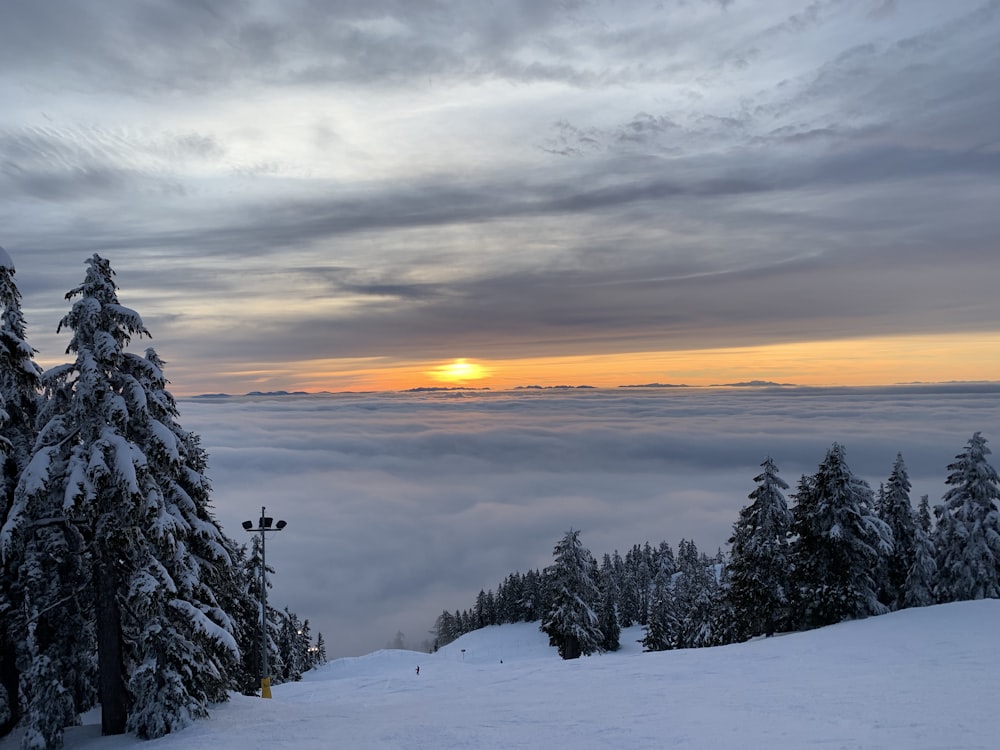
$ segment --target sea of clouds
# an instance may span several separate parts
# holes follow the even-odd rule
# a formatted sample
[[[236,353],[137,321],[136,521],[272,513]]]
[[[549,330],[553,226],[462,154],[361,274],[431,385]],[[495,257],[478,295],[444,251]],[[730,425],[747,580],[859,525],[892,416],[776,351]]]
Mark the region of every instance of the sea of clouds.
[[[582,529],[581,540],[597,556],[647,541],[693,539],[704,552],[723,548],[765,455],[773,456],[793,493],[801,474],[813,473],[834,440],[845,445],[850,467],[875,488],[888,476],[897,452],[902,452],[913,484],[912,500],[928,493],[933,505],[945,491],[946,467],[977,430],[993,441],[1000,439],[1000,384],[952,384],[862,388],[724,388],[590,389],[211,397],[181,400],[181,425],[199,434],[209,455],[214,508],[227,533],[241,539],[240,521],[257,519],[262,505],[289,527],[268,539],[268,561],[276,568],[270,602],[309,619],[314,633],[323,632],[331,656],[362,654],[385,646],[402,630],[408,646],[419,647],[440,611],[471,607],[478,590],[494,588],[508,573],[549,565],[554,542],[569,528]]]

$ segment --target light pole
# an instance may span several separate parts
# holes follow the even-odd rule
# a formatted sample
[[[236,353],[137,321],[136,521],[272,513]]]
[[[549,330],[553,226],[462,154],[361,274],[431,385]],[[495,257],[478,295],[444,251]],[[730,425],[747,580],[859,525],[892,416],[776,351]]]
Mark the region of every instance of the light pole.
[[[273,525],[273,518],[266,516],[263,505],[257,527],[255,529],[252,521],[245,521],[241,524],[246,532],[260,534],[261,561],[260,582],[261,623],[261,697],[271,699],[268,660],[267,611],[267,590],[265,545],[266,533],[279,531],[285,528],[287,524],[284,520],[279,520]]]

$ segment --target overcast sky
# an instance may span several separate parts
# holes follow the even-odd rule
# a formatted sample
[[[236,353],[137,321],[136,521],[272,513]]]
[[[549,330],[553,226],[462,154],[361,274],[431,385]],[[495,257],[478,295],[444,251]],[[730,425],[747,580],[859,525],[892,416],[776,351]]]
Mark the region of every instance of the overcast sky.
[[[1000,365],[1000,251],[1000,143],[996,124],[1000,115],[1000,2],[972,0],[818,0],[814,2],[507,0],[345,0],[341,2],[225,0],[61,2],[57,0],[8,0],[0,8],[0,242],[14,259],[34,343],[44,364],[61,362],[66,341],[54,335],[67,292],[83,278],[85,258],[98,251],[117,269],[122,302],[142,313],[177,393],[382,388],[433,384],[442,364],[464,357],[483,369],[459,371],[495,386],[532,382],[731,382],[760,376],[760,360],[783,362],[765,374],[775,380],[819,383],[995,378]],[[663,354],[706,349],[704,360]]]
[[[331,656],[358,654],[385,647],[399,629],[414,647],[422,643],[440,611],[471,608],[480,589],[494,588],[508,573],[551,565],[554,545],[568,528],[581,529],[581,540],[597,557],[638,544],[691,539],[709,554],[725,545],[765,456],[772,455],[793,492],[802,474],[813,474],[834,440],[844,444],[851,469],[875,488],[888,477],[898,451],[902,453],[911,478],[914,505],[924,493],[937,504],[946,490],[947,466],[978,430],[997,448],[1000,437],[1000,384],[975,386],[918,386],[876,389],[638,389],[412,394],[348,394],[269,398],[192,399],[180,403],[182,425],[201,434],[208,452],[217,515],[229,535],[250,542],[239,522],[257,519],[262,505],[289,526],[268,540],[267,557],[275,568],[271,604],[289,607],[323,633]]]

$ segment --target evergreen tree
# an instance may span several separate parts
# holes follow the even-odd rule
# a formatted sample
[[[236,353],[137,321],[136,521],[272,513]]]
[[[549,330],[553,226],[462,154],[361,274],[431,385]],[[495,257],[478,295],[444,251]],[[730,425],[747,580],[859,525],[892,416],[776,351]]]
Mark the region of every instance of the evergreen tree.
[[[234,634],[241,657],[240,661],[231,677],[230,687],[248,696],[257,695],[260,689],[261,667],[261,639],[259,553],[258,535],[254,535],[252,548],[258,551],[256,561],[249,555],[246,546],[240,547],[234,552],[234,563],[233,574],[238,590],[233,596],[233,603],[227,607],[236,626]]]
[[[283,682],[300,681],[303,674],[312,667],[310,651],[311,643],[310,627],[307,620],[303,621],[286,607],[282,613],[278,638],[278,660],[275,671],[277,678],[275,685]],[[404,635],[398,631],[395,640],[388,648],[401,649],[405,648]]]
[[[24,612],[24,664],[22,678],[24,715],[22,721],[25,732],[21,745],[24,750],[44,750],[61,747],[64,727],[79,724],[79,715],[96,704],[95,686],[97,669],[92,598],[79,593],[90,590],[92,579],[85,542],[79,531],[62,516],[56,514],[50,522],[36,523],[5,533],[5,547],[16,549],[18,558],[22,560],[18,581]],[[27,512],[57,509],[45,503],[51,496],[33,498],[21,507]]]
[[[835,443],[813,477],[803,477],[798,489],[793,515],[792,531],[795,538],[792,553],[794,571],[797,620],[801,627],[809,628],[885,612],[885,607],[877,599],[877,583],[873,575],[881,556],[892,551],[891,530],[872,512],[873,494],[866,482],[854,476],[847,464],[843,447]]]
[[[17,489],[15,509],[4,528],[5,545],[17,546],[25,556],[25,565],[36,571],[45,569],[45,563],[34,558],[59,551],[78,560],[52,572],[64,578],[45,586],[26,580],[24,591],[29,608],[59,614],[51,597],[71,580],[79,591],[81,579],[89,578],[91,584],[82,588],[94,607],[99,665],[98,689],[102,706],[102,731],[107,734],[123,733],[127,717],[124,655],[122,649],[121,595],[124,577],[142,553],[134,533],[144,506],[145,461],[127,438],[128,406],[123,392],[131,387],[120,370],[125,346],[131,336],[147,334],[137,313],[119,305],[109,264],[97,255],[89,260],[85,283],[68,293],[67,298],[80,297],[58,326],[74,332],[67,351],[77,354],[76,362],[51,369],[42,376],[46,404],[39,420],[42,425],[30,462]],[[44,706],[30,714],[29,734],[37,729],[52,742],[61,742],[61,736],[41,727],[60,721],[57,708],[46,717]],[[65,664],[65,680],[76,681],[85,670],[83,663]],[[35,522],[47,518],[50,529],[60,525],[59,532],[37,531]],[[43,651],[33,654],[33,669],[41,668],[48,658]],[[65,609],[82,617],[85,607],[73,604]],[[90,623],[76,622],[70,626],[88,633]],[[30,646],[41,650],[41,643]]]
[[[445,610],[438,616],[434,627],[435,641],[435,650],[454,641],[462,634],[460,630],[460,619],[453,615],[449,611]]]
[[[922,526],[918,524],[915,529],[913,544],[913,559],[904,586],[904,595],[903,606],[908,608],[926,606],[936,603],[934,591],[934,585],[937,569],[933,539],[923,530]]]
[[[548,607],[543,617],[540,629],[549,636],[550,645],[555,646],[563,659],[571,659],[601,651],[601,644],[604,638],[599,626],[597,611],[600,593],[593,576],[594,561],[590,553],[580,542],[579,531],[569,530],[554,548],[555,563],[545,570],[549,594]]]
[[[258,694],[263,671],[262,645],[266,638],[267,658],[273,684],[281,684],[281,663],[279,642],[284,620],[280,611],[268,602],[266,614],[263,618],[264,631],[262,635],[261,586],[266,577],[269,590],[272,586],[270,578],[275,571],[269,564],[266,568],[267,577],[263,574],[260,534],[253,534],[249,554],[242,555],[244,567],[240,578],[245,588],[242,600],[249,611],[244,610],[240,620],[253,624],[241,630],[238,646],[244,660],[243,677],[248,681],[242,685],[242,692],[248,695]]]
[[[720,568],[719,580],[712,606],[711,630],[712,636],[711,645],[727,645],[738,641],[739,637],[736,629],[736,618],[731,593],[731,580],[728,565],[723,563]]]
[[[41,430],[15,495],[15,507],[2,532],[4,548],[20,550],[26,608],[36,613],[34,639],[29,637],[33,691],[28,736],[52,747],[61,737],[51,729],[65,720],[67,699],[52,700],[52,709],[44,706],[46,691],[73,696],[78,708],[89,699],[76,687],[90,670],[87,634],[96,634],[102,732],[115,735],[129,729],[144,737],[158,736],[205,714],[208,702],[226,699],[227,667],[238,659],[230,619],[212,585],[228,578],[232,566],[231,547],[207,512],[208,485],[201,473],[205,460],[195,437],[181,431],[154,352],[144,358],[124,351],[132,337],[149,335],[137,313],[119,304],[111,265],[97,254],[88,260],[85,281],[66,295],[75,302],[58,327],[73,332],[67,351],[76,355],[75,361],[43,373],[44,407],[39,417]],[[52,620],[76,635],[75,656],[53,663]],[[59,566],[45,558],[55,555]]]
[[[714,605],[717,593],[717,582],[714,570],[714,564],[700,556],[694,541],[682,539],[678,547],[677,561],[679,574],[675,577],[673,589],[673,599],[677,620],[677,625],[675,642],[677,648],[693,648],[711,645],[713,640],[712,625]]]
[[[649,610],[644,628],[644,636],[641,642],[645,651],[660,651],[676,648],[680,623],[674,596],[674,587],[673,578],[675,571],[675,561],[672,553],[668,556],[664,554],[659,556],[657,570],[653,578],[651,595],[649,601]]]
[[[0,527],[7,523],[18,480],[28,463],[36,435],[35,424],[38,404],[41,368],[33,361],[34,350],[26,341],[26,327],[21,308],[21,295],[14,279],[14,266],[8,254],[0,246],[0,373],[0,464],[2,468],[0,491]],[[17,652],[26,624],[17,616],[21,609],[17,604],[16,578],[20,562],[13,556],[5,556],[0,573],[0,612],[4,613],[0,621],[0,736],[6,735],[20,720],[19,673],[17,667]]]
[[[649,602],[654,572],[651,546],[647,543],[643,546],[636,544],[626,555],[624,561],[624,581],[621,588],[620,615],[622,627],[628,627],[634,624],[646,625],[650,606]]]
[[[613,652],[620,648],[620,640],[621,628],[619,623],[617,609],[618,594],[610,557],[605,553],[598,579],[601,595],[600,606],[598,614],[598,624],[602,635],[601,650]]]
[[[546,608],[546,593],[543,575],[537,570],[528,570],[522,581],[522,597],[520,601],[520,607],[522,612],[521,621],[528,622],[540,620]]]
[[[473,609],[475,620],[475,629],[480,629],[490,625],[489,611],[489,607],[487,603],[487,596],[485,591],[481,589],[478,595]]]
[[[679,626],[671,582],[663,576],[657,575],[654,580],[650,603],[650,610],[644,630],[644,636],[641,642],[645,651],[662,651],[677,648],[677,634]]]
[[[327,663],[328,659],[325,643],[322,633],[318,633],[315,647],[314,649],[313,662],[315,666],[321,666]]]
[[[936,542],[938,576],[935,589],[938,600],[944,602],[988,598],[1000,598],[1000,515],[997,504],[1000,499],[1000,480],[987,458],[990,454],[986,439],[977,431],[969,441],[965,449],[947,469],[950,473],[946,481],[950,488],[935,511],[937,517]]]
[[[921,496],[917,511],[917,523],[926,535],[932,534],[933,524],[932,516],[931,514],[928,495],[925,494]]]
[[[235,543],[224,535],[209,508],[210,485],[204,475],[207,461],[198,437],[179,426],[175,400],[166,388],[162,360],[149,348],[144,358],[126,356],[122,367],[134,380],[135,388],[125,392],[130,416],[129,437],[145,458],[150,478],[145,517],[146,558],[132,574],[123,625],[129,676],[128,688],[132,705],[127,728],[141,737],[158,737],[206,715],[208,704],[227,700],[227,690],[234,685],[240,655],[234,634],[238,627],[229,613],[239,610]]]
[[[778,468],[769,456],[761,465],[764,469],[754,479],[758,486],[748,497],[754,502],[742,509],[729,542],[732,546],[728,574],[728,598],[733,610],[733,638],[740,640],[763,634],[769,636],[787,620],[789,603],[789,554],[788,537],[792,519],[783,492],[789,486],[778,474]]]
[[[894,610],[904,608],[906,582],[913,563],[917,524],[914,510],[909,495],[911,486],[901,453],[897,455],[894,465],[886,486],[880,516],[886,522],[892,534],[893,544],[892,552],[886,557],[886,577],[882,601]]]

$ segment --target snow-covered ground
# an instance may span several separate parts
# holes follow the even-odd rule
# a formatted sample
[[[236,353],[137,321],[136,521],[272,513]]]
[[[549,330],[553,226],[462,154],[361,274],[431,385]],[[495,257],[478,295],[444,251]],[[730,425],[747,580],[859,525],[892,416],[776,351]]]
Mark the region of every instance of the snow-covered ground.
[[[471,633],[433,655],[404,651],[379,651],[366,656],[340,659],[306,675],[302,682],[277,686],[270,701],[236,695],[230,703],[215,708],[210,719],[161,740],[144,743],[132,737],[100,738],[94,725],[69,730],[68,748],[174,750],[393,748],[439,750],[453,748],[681,748],[796,750],[806,748],[995,749],[999,744],[995,718],[1000,707],[1000,601],[990,600],[936,606],[726,647],[658,653],[640,653],[638,628],[623,632],[621,652],[562,662],[535,624],[505,625]],[[15,747],[16,738],[8,738],[0,747]]]

